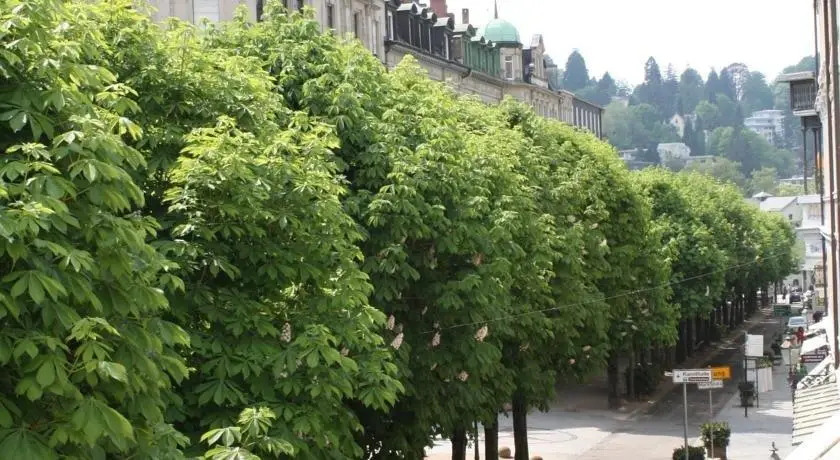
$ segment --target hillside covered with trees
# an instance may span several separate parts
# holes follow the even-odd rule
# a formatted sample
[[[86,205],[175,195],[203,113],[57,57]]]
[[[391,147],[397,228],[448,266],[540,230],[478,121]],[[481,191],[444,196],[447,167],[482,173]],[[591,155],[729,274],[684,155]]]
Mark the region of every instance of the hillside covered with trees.
[[[801,143],[797,120],[790,111],[789,97],[786,84],[776,84],[760,72],[752,71],[745,64],[736,63],[725,66],[719,72],[713,69],[704,77],[698,70],[689,67],[678,75],[670,64],[663,72],[653,56],[644,64],[644,82],[634,88],[616,82],[608,72],[596,79],[589,75],[584,58],[578,51],[573,51],[561,73],[564,87],[579,96],[605,107],[604,130],[609,141],[620,150],[638,149],[637,159],[652,164],[661,163],[656,147],[660,143],[684,142],[691,150],[691,155],[713,155],[717,157],[714,164],[692,165],[693,169],[737,185],[746,193],[767,192],[798,193],[796,189],[779,189],[778,179],[801,173]],[[778,109],[785,113],[784,128],[780,136],[770,142],[744,126],[744,119],[757,110]],[[806,57],[797,64],[784,69],[783,73],[814,69],[814,57]],[[675,114],[686,120],[684,131],[681,135],[671,121]],[[667,164],[672,169],[682,169],[685,164]]]
[[[640,372],[661,377],[662,367],[683,360],[697,340],[738,324],[758,307],[756,294],[795,268],[792,230],[781,217],[765,214],[738,199],[738,190],[703,176],[657,169],[631,175],[607,143],[557,121],[543,119],[512,99],[491,107],[430,80],[411,57],[390,72],[358,43],[323,34],[309,12],[288,14],[277,1],[268,2],[262,22],[250,23],[241,8],[235,21],[200,28],[179,22],[157,25],[131,1],[0,0],[0,102],[0,327],[0,459],[136,459],[419,459],[437,435],[453,440],[453,458],[462,460],[477,421],[486,428],[489,452],[497,452],[498,417],[509,407],[514,420],[517,460],[528,459],[526,414],[550,404],[558,381],[576,381],[606,369],[611,381],[610,402],[618,403],[618,360],[625,356],[649,356]],[[646,391],[631,384],[633,397]]]

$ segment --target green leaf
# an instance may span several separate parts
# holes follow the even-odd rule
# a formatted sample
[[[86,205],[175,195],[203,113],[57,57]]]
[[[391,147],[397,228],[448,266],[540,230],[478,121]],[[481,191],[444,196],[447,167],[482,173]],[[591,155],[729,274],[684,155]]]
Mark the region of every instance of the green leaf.
[[[45,294],[43,286],[40,280],[37,276],[28,276],[29,283],[28,284],[29,295],[35,303],[40,305],[44,300]]]
[[[20,111],[9,121],[9,125],[11,129],[15,132],[19,131],[27,124],[28,116],[26,112]]]
[[[99,361],[98,368],[101,373],[110,377],[114,379],[125,383],[128,381],[126,368],[121,364],[113,362]]]
[[[55,369],[52,360],[46,360],[39,368],[36,375],[36,380],[38,384],[45,388],[51,385],[55,380]]]

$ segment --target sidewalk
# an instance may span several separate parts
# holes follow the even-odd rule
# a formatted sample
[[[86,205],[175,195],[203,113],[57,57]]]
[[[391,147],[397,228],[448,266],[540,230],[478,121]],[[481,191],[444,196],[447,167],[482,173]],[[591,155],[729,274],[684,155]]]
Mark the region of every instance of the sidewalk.
[[[664,378],[655,393],[638,401],[629,401],[622,399],[622,407],[617,411],[609,410],[607,406],[607,385],[605,375],[594,379],[589,383],[558,386],[556,399],[552,405],[553,409],[569,412],[595,414],[617,420],[632,420],[640,415],[655,410],[658,403],[663,399],[667,399],[672,392],[679,390],[679,386]],[[716,357],[730,354],[731,350],[739,347],[738,341],[743,339],[744,331],[752,332],[772,315],[772,306],[764,306],[751,317],[745,319],[745,322],[729,332],[721,341],[712,343],[706,346],[684,362],[680,364],[680,368],[688,369],[705,367],[707,363],[714,361]],[[623,368],[620,374],[623,381]],[[723,361],[715,364],[725,364]],[[770,343],[768,338],[765,343]],[[622,381],[619,386],[624,386]]]
[[[794,450],[791,445],[793,420],[791,395],[787,382],[787,370],[782,366],[774,367],[773,378],[773,391],[759,394],[759,407],[748,408],[748,417],[744,418],[744,410],[740,405],[739,395],[735,392],[715,420],[729,422],[732,433],[727,453],[730,460],[764,460],[770,457],[771,444],[775,442],[779,457],[784,458]],[[693,440],[694,445],[701,445],[698,438]]]

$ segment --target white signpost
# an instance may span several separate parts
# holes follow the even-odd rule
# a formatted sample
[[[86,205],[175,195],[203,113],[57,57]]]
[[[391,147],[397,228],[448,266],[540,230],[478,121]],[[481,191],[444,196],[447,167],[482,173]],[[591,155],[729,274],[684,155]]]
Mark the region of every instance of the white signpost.
[[[709,382],[700,383],[699,382],[697,386],[699,390],[707,390],[718,389],[723,388],[723,381],[721,380],[713,380]]]
[[[683,388],[684,410],[684,445],[685,459],[688,460],[689,456],[688,441],[688,419],[687,396],[687,388],[688,384],[702,384],[712,382],[712,370],[708,368],[706,369],[675,369],[671,374],[674,384],[682,384]]]
[[[686,369],[682,370],[673,370],[673,382],[681,384],[696,383],[698,384],[712,382],[712,373],[711,369]]]
[[[709,390],[709,399],[710,423],[714,417],[713,404],[712,389],[719,389],[723,388],[723,380],[712,380],[708,382],[698,383],[697,386],[699,390]],[[711,451],[714,452],[714,434],[710,435],[711,443]]]

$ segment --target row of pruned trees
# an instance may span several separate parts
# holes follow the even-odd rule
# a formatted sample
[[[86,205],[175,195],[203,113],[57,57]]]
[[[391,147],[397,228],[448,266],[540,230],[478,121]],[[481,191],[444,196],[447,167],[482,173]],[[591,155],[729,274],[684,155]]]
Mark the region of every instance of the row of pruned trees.
[[[0,70],[0,195],[0,284],[0,458],[207,458],[420,459],[434,435],[451,437],[461,459],[473,424],[481,421],[493,440],[500,410],[510,402],[517,429],[516,458],[527,458],[526,413],[549,404],[557,379],[577,379],[609,367],[629,352],[675,344],[680,318],[702,317],[733,292],[747,293],[788,273],[792,236],[784,224],[738,203],[730,189],[700,177],[628,173],[609,146],[587,134],[537,116],[512,100],[493,108],[455,96],[444,86],[430,81],[410,58],[391,73],[358,45],[321,34],[316,23],[270,3],[263,21],[254,25],[243,18],[202,31],[180,22],[157,26],[130,1],[2,0]]]

